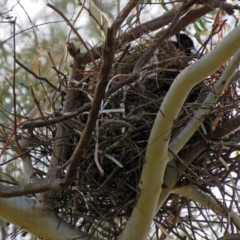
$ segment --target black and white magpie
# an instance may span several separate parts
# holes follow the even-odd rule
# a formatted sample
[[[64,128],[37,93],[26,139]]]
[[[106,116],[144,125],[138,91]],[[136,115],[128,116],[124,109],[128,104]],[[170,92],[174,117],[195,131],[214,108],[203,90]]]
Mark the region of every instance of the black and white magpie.
[[[193,40],[186,34],[184,33],[179,33],[175,35],[175,38],[177,39],[172,40],[173,44],[181,51],[183,52],[188,56],[192,55],[197,54],[197,50],[195,49]]]

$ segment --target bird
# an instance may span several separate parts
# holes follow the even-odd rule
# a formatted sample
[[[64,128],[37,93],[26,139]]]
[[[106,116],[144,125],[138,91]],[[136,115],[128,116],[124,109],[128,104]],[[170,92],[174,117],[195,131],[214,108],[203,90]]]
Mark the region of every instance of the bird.
[[[151,62],[156,62],[155,59],[157,59],[157,62],[160,62],[162,68],[174,68],[179,69],[184,68],[189,60],[189,58],[184,58],[184,56],[198,56],[197,51],[194,46],[194,42],[187,34],[183,33],[177,33],[174,40],[170,40],[170,39],[163,41],[159,48],[155,51],[154,56],[150,59],[154,60]],[[125,74],[131,72],[136,62],[142,54],[148,50],[158,39],[153,37],[150,37],[138,42],[140,44],[130,47],[132,45],[124,46],[123,52],[119,56],[119,60],[116,65],[116,72]]]
[[[178,33],[174,36],[176,37],[176,41],[174,40],[172,40],[172,42],[175,46],[178,49],[182,52],[184,52],[186,56],[189,56],[197,54],[197,50],[195,49],[193,40],[186,34],[184,33]]]

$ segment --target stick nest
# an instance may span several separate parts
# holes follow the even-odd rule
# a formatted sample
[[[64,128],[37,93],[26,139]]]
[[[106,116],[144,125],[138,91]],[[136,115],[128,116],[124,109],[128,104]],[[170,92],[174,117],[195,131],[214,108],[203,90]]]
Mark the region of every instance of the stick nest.
[[[78,175],[72,187],[60,193],[56,198],[55,207],[60,216],[75,226],[91,234],[97,234],[108,239],[113,239],[120,234],[129,218],[136,203],[139,193],[138,188],[141,172],[145,159],[145,153],[151,129],[162,102],[177,75],[195,59],[187,56],[177,50],[171,42],[165,41],[147,63],[142,68],[139,79],[133,83],[122,88],[103,100],[101,111],[93,137],[84,155],[83,159],[79,159]],[[136,62],[155,40],[151,39],[133,43],[131,46],[119,46],[115,57],[108,88],[130,75]],[[186,124],[200,106],[209,92],[213,90],[212,86],[217,80],[221,72],[217,72],[193,89],[189,95],[173,127],[171,136],[172,140]],[[233,117],[232,104],[235,100],[236,94],[230,86],[222,95],[202,127],[195,134],[178,155],[183,156],[188,150],[190,146],[205,135],[204,129],[210,132],[214,121],[221,113],[221,119],[217,125],[223,125],[229,118]],[[214,183],[214,178],[209,177],[210,163],[206,162],[206,158],[211,159],[211,164],[218,163],[214,148],[210,148],[199,155],[185,171],[188,175],[180,175],[177,185],[188,184],[193,181],[199,181],[199,185],[210,186]],[[86,68],[86,75],[81,87],[91,100],[99,76],[93,69],[93,65],[89,64]],[[169,204],[173,202],[171,195],[158,213],[155,220],[162,223],[177,206]],[[229,173],[223,169],[223,164],[216,164],[211,170],[218,179],[219,170],[226,178]],[[82,135],[76,130],[72,138],[73,150]],[[78,119],[83,126],[86,122],[88,114],[84,113]],[[208,179],[207,184],[202,179]],[[231,107],[224,107],[230,104]],[[99,59],[99,69],[101,64]],[[153,229],[157,233],[157,229]]]

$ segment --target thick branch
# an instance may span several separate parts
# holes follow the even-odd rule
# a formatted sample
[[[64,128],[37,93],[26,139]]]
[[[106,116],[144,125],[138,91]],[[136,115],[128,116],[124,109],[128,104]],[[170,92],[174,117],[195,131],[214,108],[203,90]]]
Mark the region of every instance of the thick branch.
[[[186,165],[182,165],[182,163],[179,167],[180,172],[184,171],[187,165],[189,164],[200,154],[207,148],[209,144],[205,139],[200,139],[202,140],[199,140],[195,143],[192,146],[185,154],[182,158],[184,161],[184,162]],[[240,127],[240,116],[235,117],[237,118],[232,119],[222,126],[217,126],[216,130],[212,132],[211,140],[214,141],[219,141],[227,135],[236,130]]]
[[[220,61],[223,63],[229,59],[233,53],[237,52],[234,58],[229,65],[219,80],[214,87],[215,92],[210,93],[204,102],[209,107],[219,97],[219,94],[231,80],[231,78],[234,73],[234,69],[236,69],[238,65],[240,51],[237,51],[240,46],[237,42],[240,37],[234,29],[227,37],[223,39],[215,49],[193,65],[191,65],[180,74],[174,82],[166,97],[168,96],[170,101],[171,96],[179,95],[173,99],[177,102],[172,102],[172,104],[167,106],[166,110],[170,108],[173,112],[174,105],[176,107],[180,100],[178,98],[182,93],[188,85],[194,84],[193,79],[199,81],[205,78],[202,74],[210,75],[211,71],[210,69],[211,67],[213,72],[218,67],[214,64],[221,64]],[[179,135],[174,138],[170,145],[170,149],[176,154],[178,153],[185,144],[191,137],[195,132],[204,120],[206,115],[209,111],[209,108],[204,109],[200,108],[196,113],[193,118],[189,121],[188,125],[181,131]],[[178,176],[178,172],[175,168],[167,167],[168,175],[165,174],[164,182],[169,188],[164,189],[160,196],[157,209],[161,209],[160,208],[168,196],[171,189],[170,186],[174,186],[177,180]],[[200,148],[194,148],[195,153],[192,155],[199,154],[204,150],[202,145]],[[181,86],[181,80],[186,81],[185,85]],[[229,49],[232,52],[228,55],[226,54]],[[169,159],[169,161],[175,157],[171,156]],[[174,92],[170,91],[175,88]],[[165,129],[162,125],[162,129]],[[187,93],[183,93],[188,95],[189,94]],[[184,75],[186,77],[184,80]],[[164,114],[165,111],[162,110]],[[228,49],[227,51],[224,49]],[[163,107],[164,101],[162,105]],[[204,143],[200,143],[201,145]]]
[[[180,133],[170,144],[170,148],[173,152],[178,153],[192,136],[202,123],[210,111],[210,106],[212,106],[220,96],[221,93],[230,82],[235,72],[238,67],[240,58],[240,51],[236,46],[232,49],[233,52],[235,47],[236,55],[234,51],[234,57],[223,73],[220,78],[214,86],[214,91],[210,92],[202,104],[201,109],[200,107],[189,122]],[[220,46],[229,48],[231,43],[223,40],[215,50],[211,51],[217,55],[217,51],[220,47]],[[210,56],[208,54],[199,61],[199,64],[203,63],[203,61],[211,60]],[[225,53],[219,54],[219,58],[224,57]],[[203,67],[203,72],[207,69]],[[207,72],[208,75],[212,72]],[[214,58],[213,61],[217,61]],[[235,38],[238,36],[234,36]]]
[[[222,216],[226,218],[231,217],[234,222],[238,227],[239,229],[240,225],[240,219],[238,215],[233,213],[234,212],[228,212],[221,206],[216,202],[214,198],[213,198],[208,194],[200,190],[195,187],[189,186],[184,186],[172,190],[171,193],[181,195],[187,198],[197,202],[206,207],[210,209],[217,214]]]
[[[114,22],[111,28],[108,28],[103,55],[103,64],[100,73],[99,79],[95,91],[91,111],[90,111],[87,123],[80,140],[78,144],[69,161],[70,163],[68,171],[66,177],[65,181],[65,185],[68,185],[72,183],[75,177],[75,176],[79,162],[79,158],[80,160],[92,136],[92,132],[95,126],[102,100],[104,98],[105,92],[108,82],[109,74],[114,60],[115,48],[116,34],[124,19],[129,13],[136,5],[138,1],[136,0],[131,0],[126,6]]]
[[[10,222],[20,227],[29,232],[40,239],[59,240],[79,239],[88,240],[100,240],[97,238],[89,236],[77,229],[73,228],[63,220],[57,217],[54,212],[49,212],[39,207],[38,203],[33,198],[21,197],[16,197],[8,199],[0,198],[0,216],[8,222]]]
[[[124,34],[116,41],[116,45],[126,43],[137,39],[144,34],[157,30],[166,25],[172,21],[175,15],[177,9],[173,8],[168,12],[161,16],[138,26],[128,32]],[[192,22],[193,22],[202,16],[213,10],[213,6],[216,7],[220,7],[216,2],[212,7],[206,6],[197,8],[190,11],[181,19],[180,19],[176,25],[171,31],[171,36],[183,29]],[[36,128],[40,127],[53,125],[57,123],[63,122],[71,118],[75,117],[85,111],[91,108],[91,103],[87,103],[79,109],[66,115],[59,117],[55,119],[47,120],[44,122],[30,122],[23,125],[23,129],[27,129]],[[93,55],[95,59],[99,58],[99,52],[103,52],[103,46],[100,46],[91,50]],[[92,61],[91,60],[88,53],[83,54],[85,55],[78,54],[77,59],[83,57],[86,62]],[[108,91],[110,94],[118,88],[118,86],[114,86]],[[226,7],[229,9],[238,8],[229,4]],[[129,84],[136,79],[137,75],[134,75],[134,80],[129,79]],[[107,92],[105,97],[110,95]],[[163,34],[162,30],[159,34]],[[121,81],[120,83],[122,86],[123,84]]]
[[[137,204],[130,219],[127,224],[122,236],[126,236],[124,232],[126,231],[126,234],[130,234],[131,231],[144,222],[146,224],[146,216],[151,215],[152,219],[157,209],[155,200],[158,199],[161,188],[162,179],[165,171],[166,164],[172,158],[168,154],[168,143],[170,136],[172,127],[189,93],[193,87],[199,83],[219,67],[223,63],[227,61],[231,56],[235,54],[240,47],[240,33],[239,35],[240,26],[237,26],[227,37],[222,40],[216,48],[197,62],[189,66],[180,73],[171,86],[161,105],[160,110],[157,115],[149,140],[146,155],[146,162],[143,169],[139,187],[141,192],[137,202]],[[132,232],[130,239],[141,239]],[[165,200],[166,195],[159,199]],[[220,83],[225,86],[226,82]],[[162,202],[157,206],[160,207]],[[144,234],[143,239],[146,237]]]
[[[5,198],[20,196],[26,195],[29,194],[34,194],[47,191],[50,190],[59,190],[63,189],[61,183],[62,185],[62,180],[60,179],[43,179],[45,180],[40,180],[36,183],[31,183],[24,185],[6,186],[0,184],[0,197]]]
[[[239,240],[240,238],[240,234],[230,234],[226,235],[222,237],[218,238],[218,240]]]
[[[161,16],[140,25],[125,33],[116,41],[116,45],[121,45],[139,38],[143,35],[157,30],[165,26],[170,23],[173,19],[176,13],[179,9],[179,6],[173,8],[169,11]],[[238,7],[231,4],[227,3],[222,4],[222,1],[215,1],[211,3],[211,6],[208,5],[196,8],[188,12],[183,18],[179,20],[176,26],[171,30],[171,36],[182,30],[191,23],[195,21],[199,18],[221,6],[227,13],[231,14],[233,9],[238,9]],[[103,46],[98,47],[91,50],[95,59],[99,58],[99,52],[102,52]],[[84,56],[85,61],[91,61],[87,52]]]

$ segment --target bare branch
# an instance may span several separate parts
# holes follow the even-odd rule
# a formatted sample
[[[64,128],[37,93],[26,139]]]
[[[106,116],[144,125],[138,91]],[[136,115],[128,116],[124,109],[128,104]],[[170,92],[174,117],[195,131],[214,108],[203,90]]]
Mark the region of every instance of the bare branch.
[[[24,185],[18,185],[10,187],[8,186],[0,185],[0,197],[6,198],[19,196],[23,196],[29,194],[34,194],[44,192],[50,190],[59,190],[63,189],[62,186],[62,180],[60,179],[43,179],[45,180],[38,179],[40,180],[36,183],[31,183]]]
[[[226,218],[227,218],[230,216],[234,222],[239,228],[240,226],[240,219],[238,215],[231,212],[228,212],[221,206],[208,194],[200,190],[195,187],[189,186],[184,186],[172,190],[171,193],[176,194],[182,195],[192,200],[197,202],[206,207],[210,209],[217,214]]]
[[[114,21],[114,17],[106,8],[101,2],[98,1],[100,0],[92,0],[92,4],[93,2],[95,6],[106,19],[108,23],[108,27],[111,27]]]
[[[240,234],[228,234],[222,237],[218,238],[218,240],[239,240],[240,238]]]
[[[127,4],[118,15],[116,19],[113,23],[111,27],[111,28],[115,29],[119,29],[121,26],[123,22],[134,7],[137,5],[138,1],[136,0],[130,0]]]
[[[16,197],[7,199],[3,198],[0,198],[0,207],[1,217],[7,221],[12,223],[18,226],[31,233],[37,237],[41,239],[53,239],[64,240],[68,239],[71,235],[71,239],[94,240],[100,240],[99,238],[89,235],[77,229],[72,228],[68,223],[56,216],[55,212],[50,212],[43,209],[41,203],[32,198],[28,197]]]
[[[76,172],[78,163],[82,156],[86,147],[91,139],[92,132],[95,126],[98,116],[101,103],[104,96],[108,81],[110,70],[113,62],[115,50],[116,33],[118,31],[122,21],[124,20],[123,17],[126,17],[134,6],[137,4],[137,0],[130,1],[130,2],[120,14],[121,18],[116,20],[116,24],[114,22],[111,28],[108,29],[103,54],[103,64],[100,73],[99,80],[96,87],[94,95],[93,102],[91,110],[89,114],[87,123],[80,140],[76,148],[69,161],[70,163],[68,171],[65,180],[65,185],[68,185],[72,183],[75,177]]]
[[[138,199],[137,204],[130,219],[127,224],[125,229],[119,239],[123,239],[127,236],[132,236],[128,239],[145,239],[147,235],[150,224],[153,217],[161,206],[168,194],[159,196],[162,190],[163,178],[167,162],[171,160],[171,156],[168,152],[169,142],[172,126],[180,111],[185,100],[192,88],[215,70],[230,57],[236,53],[240,47],[240,44],[239,25],[224,39],[218,45],[214,50],[195,63],[187,67],[180,73],[171,86],[161,105],[160,110],[157,115],[155,122],[151,131],[146,154],[146,162],[143,168],[142,174],[139,187],[140,189],[140,196]],[[146,224],[147,229],[140,228],[142,229],[136,233],[132,233],[131,229],[135,229],[140,223],[140,222]],[[234,68],[236,65],[236,60],[239,57],[238,52],[234,58]],[[228,77],[227,81],[222,83],[225,87],[226,82],[232,78],[227,74]],[[232,74],[232,65],[229,70]],[[224,49],[228,49],[227,53]],[[172,96],[175,96],[173,100]]]
[[[63,13],[60,9],[57,8],[53,5],[49,3],[46,5],[51,8],[55,11],[65,20],[67,24],[77,36],[78,38],[81,42],[85,48],[88,54],[88,55],[92,61],[95,66],[96,71],[98,68],[96,64],[92,54],[87,45],[78,32],[68,19]]]
[[[35,78],[39,80],[44,81],[50,86],[54,89],[57,90],[58,90],[57,87],[52,84],[48,79],[43,77],[39,77],[39,76],[29,69],[23,64],[18,60],[16,58],[16,63],[24,69],[29,73],[35,77]]]
[[[79,143],[75,150],[70,159],[70,164],[67,175],[65,181],[65,185],[71,184],[75,177],[76,169],[77,171],[76,165],[81,158],[83,153],[91,138],[91,135],[97,119],[100,106],[102,100],[104,96],[106,87],[107,86],[108,78],[113,60],[114,54],[115,38],[114,31],[108,28],[108,31],[105,46],[105,50],[103,54],[103,58],[104,60],[99,79],[95,92],[91,111],[90,112],[86,126],[83,132]]]

